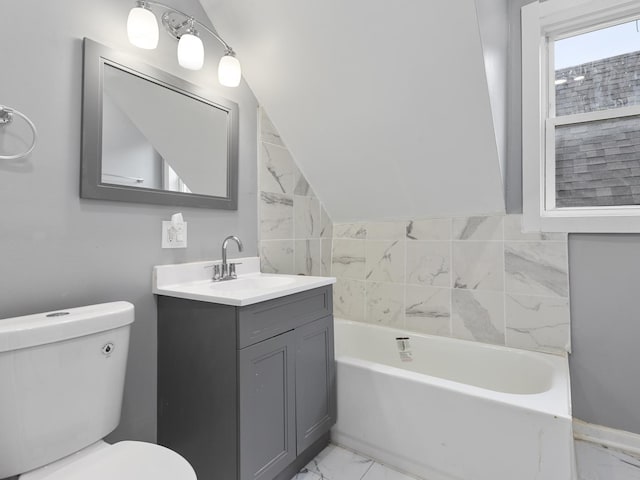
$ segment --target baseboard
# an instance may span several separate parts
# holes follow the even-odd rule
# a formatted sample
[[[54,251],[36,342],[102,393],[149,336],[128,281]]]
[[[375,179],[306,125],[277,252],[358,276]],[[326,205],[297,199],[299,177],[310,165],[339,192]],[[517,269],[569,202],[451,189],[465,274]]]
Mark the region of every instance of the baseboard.
[[[601,445],[605,447],[625,452],[635,456],[640,456],[640,435],[635,433],[619,430],[574,419],[573,422],[574,439]]]

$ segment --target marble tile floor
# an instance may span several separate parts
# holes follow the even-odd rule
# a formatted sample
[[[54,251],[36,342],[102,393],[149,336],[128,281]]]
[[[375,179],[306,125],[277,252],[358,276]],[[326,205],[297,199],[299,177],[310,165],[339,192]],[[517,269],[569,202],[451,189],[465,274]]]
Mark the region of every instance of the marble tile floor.
[[[412,477],[387,467],[370,459],[343,448],[330,444],[291,480],[419,480],[415,477]],[[578,480],[640,480],[640,457],[582,441],[576,441],[576,448]]]
[[[640,456],[599,445],[594,443],[576,440],[575,444],[578,476],[578,480],[640,480]]]
[[[295,476],[293,480],[417,480],[415,478],[394,470],[372,460],[336,445],[330,444],[323,451]]]

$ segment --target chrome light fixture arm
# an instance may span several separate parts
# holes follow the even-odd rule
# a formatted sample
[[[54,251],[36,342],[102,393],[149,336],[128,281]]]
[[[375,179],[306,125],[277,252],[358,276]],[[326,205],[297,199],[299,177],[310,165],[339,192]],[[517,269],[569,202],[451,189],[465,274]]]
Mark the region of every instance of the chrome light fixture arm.
[[[225,50],[225,55],[235,56],[235,53],[230,45],[225,42],[215,31],[196,19],[192,16],[180,10],[162,3],[151,0],[139,0],[138,5],[143,8],[147,6],[154,6],[162,8],[166,10],[161,17],[162,24],[170,35],[177,40],[195,23],[198,27],[206,31],[220,43],[222,44]],[[184,18],[176,17],[177,14]]]
[[[203,67],[205,55],[203,43],[199,36],[196,26],[207,32],[223,46],[225,51],[218,65],[218,80],[221,85],[229,87],[236,87],[240,84],[242,76],[241,66],[232,48],[220,36],[214,29],[205,25],[186,13],[160,2],[152,0],[137,0],[137,6],[131,9],[127,21],[127,32],[130,42],[137,47],[148,50],[157,48],[159,35],[158,20],[156,15],[151,8],[152,6],[165,11],[161,16],[161,22],[169,35],[178,41],[178,63],[184,68],[192,70],[199,70]]]

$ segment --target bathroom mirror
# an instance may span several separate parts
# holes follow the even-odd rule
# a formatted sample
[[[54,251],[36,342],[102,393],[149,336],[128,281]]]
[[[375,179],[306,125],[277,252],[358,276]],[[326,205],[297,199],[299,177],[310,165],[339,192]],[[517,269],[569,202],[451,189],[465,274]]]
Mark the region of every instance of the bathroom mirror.
[[[80,195],[85,198],[237,210],[238,142],[238,107],[235,103],[212,94],[204,89],[139,61],[127,54],[115,51],[85,38],[84,43],[84,72],[81,182]]]

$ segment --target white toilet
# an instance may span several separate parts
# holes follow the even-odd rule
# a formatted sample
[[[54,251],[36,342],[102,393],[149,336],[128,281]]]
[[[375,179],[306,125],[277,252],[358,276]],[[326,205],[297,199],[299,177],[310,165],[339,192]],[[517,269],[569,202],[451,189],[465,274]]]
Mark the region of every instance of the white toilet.
[[[120,420],[130,329],[134,316],[134,306],[127,302],[114,302],[60,311],[0,320],[0,479],[20,474],[22,480],[196,480],[195,471],[183,457],[164,447],[144,442],[124,441],[109,445],[101,439],[114,430]]]

